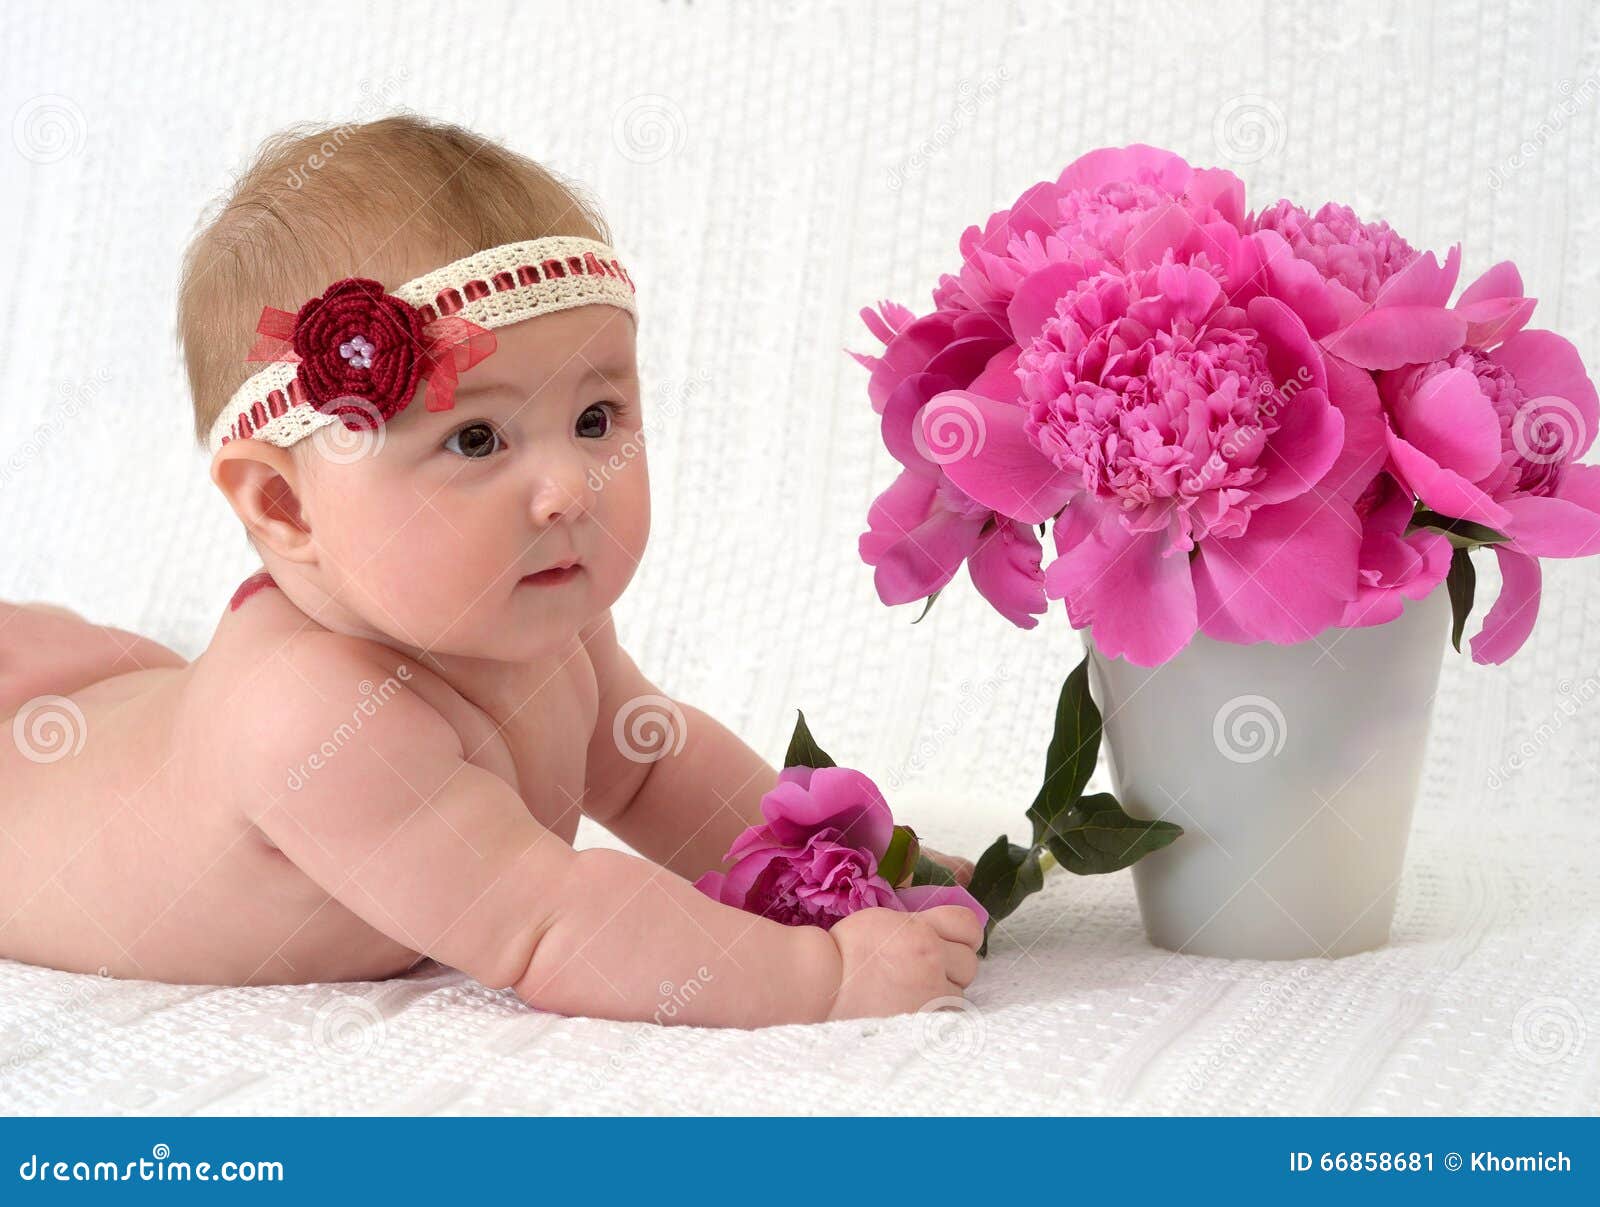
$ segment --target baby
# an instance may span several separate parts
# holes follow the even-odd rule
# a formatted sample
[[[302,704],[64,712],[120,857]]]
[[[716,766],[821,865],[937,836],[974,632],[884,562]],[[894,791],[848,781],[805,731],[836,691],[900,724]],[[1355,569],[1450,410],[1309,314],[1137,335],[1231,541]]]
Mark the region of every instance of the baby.
[[[48,606],[0,604],[0,716],[16,740],[0,742],[0,956],[61,969],[176,982],[259,984],[386,978],[429,956],[543,1010],[628,1020],[659,1018],[663,985],[702,981],[672,1021],[744,1027],[902,1013],[960,994],[976,975],[980,922],[966,907],[861,910],[829,928],[787,925],[721,904],[692,887],[750,824],[778,772],[712,717],[682,703],[671,751],[637,750],[629,710],[666,702],[621,646],[609,612],[637,569],[650,523],[632,282],[592,204],[540,165],[455,127],[404,116],[271,139],[185,257],[178,318],[199,438],[212,450],[211,478],[240,519],[265,568],[241,584],[193,663],[152,641]],[[593,818],[642,855],[570,846],[581,814]],[[68,730],[65,747],[43,750],[52,722]],[[936,855],[965,883],[972,865]]]

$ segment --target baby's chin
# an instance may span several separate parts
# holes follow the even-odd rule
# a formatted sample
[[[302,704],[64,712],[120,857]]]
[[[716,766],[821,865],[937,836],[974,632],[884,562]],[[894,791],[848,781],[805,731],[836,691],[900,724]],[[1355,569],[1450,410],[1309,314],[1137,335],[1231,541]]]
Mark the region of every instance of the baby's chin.
[[[509,662],[527,662],[568,653],[582,628],[597,617],[598,611],[576,584],[554,588],[521,588],[495,615],[477,614],[469,627],[460,624],[443,630],[429,648],[434,653]]]

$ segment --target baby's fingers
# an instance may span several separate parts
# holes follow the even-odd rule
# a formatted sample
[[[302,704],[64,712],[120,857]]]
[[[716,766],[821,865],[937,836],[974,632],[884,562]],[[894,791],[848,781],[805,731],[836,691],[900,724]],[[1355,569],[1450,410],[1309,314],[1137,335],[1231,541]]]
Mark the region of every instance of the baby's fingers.
[[[924,853],[932,860],[949,870],[958,884],[964,887],[969,884],[976,866],[971,861],[961,857],[949,855],[931,848],[924,848]]]
[[[971,984],[977,974],[979,961],[975,951],[972,947],[957,943],[946,943],[945,948],[945,974],[950,981],[963,988]]]
[[[974,912],[963,905],[944,905],[921,911],[918,916],[929,923],[941,937],[952,941],[966,944],[974,950],[982,943],[983,928]]]

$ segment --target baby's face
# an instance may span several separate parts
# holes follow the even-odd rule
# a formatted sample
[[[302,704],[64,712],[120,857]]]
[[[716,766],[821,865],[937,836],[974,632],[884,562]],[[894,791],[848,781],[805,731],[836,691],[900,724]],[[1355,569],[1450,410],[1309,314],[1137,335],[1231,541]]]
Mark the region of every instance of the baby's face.
[[[579,627],[613,604],[630,580],[645,547],[649,525],[649,497],[633,319],[615,306],[587,305],[498,328],[496,351],[459,377],[453,410],[429,412],[422,392],[378,433],[350,433],[334,427],[295,447],[305,467],[303,498],[329,593],[372,627],[408,645],[441,653],[519,662],[565,646]],[[373,447],[360,455],[340,452],[363,441]]]

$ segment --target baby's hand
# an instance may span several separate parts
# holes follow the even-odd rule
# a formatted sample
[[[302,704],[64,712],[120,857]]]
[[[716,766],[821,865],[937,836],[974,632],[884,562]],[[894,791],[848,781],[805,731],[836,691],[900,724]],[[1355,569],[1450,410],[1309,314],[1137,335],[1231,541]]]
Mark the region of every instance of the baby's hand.
[[[842,979],[826,1019],[876,1017],[912,1012],[941,997],[959,997],[977,974],[977,951],[984,933],[976,915],[963,905],[945,905],[913,913],[886,908],[865,908],[839,921],[828,931],[842,957]]]
[[[955,877],[958,884],[965,888],[969,883],[975,867],[972,861],[959,857],[947,855],[932,848],[922,847],[922,853],[951,872]]]

